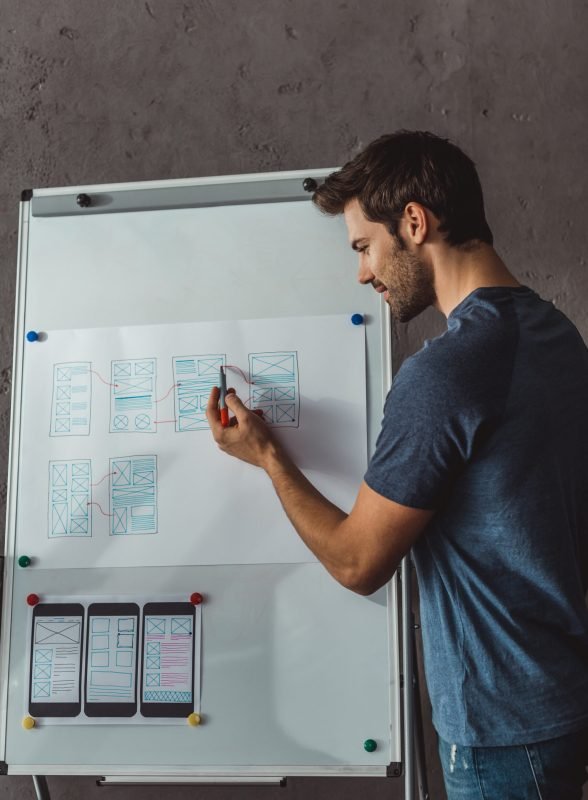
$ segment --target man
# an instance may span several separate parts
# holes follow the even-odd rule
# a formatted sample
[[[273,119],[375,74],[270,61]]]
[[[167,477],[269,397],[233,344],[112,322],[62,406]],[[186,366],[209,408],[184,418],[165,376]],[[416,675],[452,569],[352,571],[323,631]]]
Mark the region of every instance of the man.
[[[588,759],[588,615],[585,599],[588,582],[588,353],[577,331],[565,316],[516,280],[496,253],[485,215],[481,188],[473,162],[456,146],[429,133],[401,131],[378,139],[321,185],[312,199],[326,214],[344,214],[351,246],[359,255],[359,281],[382,293],[396,319],[406,322],[433,304],[447,317],[447,330],[402,365],[388,394],[380,437],[352,511],[347,515],[324,498],[303,476],[264,425],[234,394],[226,398],[236,423],[227,429],[220,426],[217,390],[212,391],[207,414],[216,443],[226,452],[265,470],[298,534],[338,582],[359,593],[369,594],[388,581],[411,547],[419,579],[426,673],[449,798],[574,800],[580,798]]]

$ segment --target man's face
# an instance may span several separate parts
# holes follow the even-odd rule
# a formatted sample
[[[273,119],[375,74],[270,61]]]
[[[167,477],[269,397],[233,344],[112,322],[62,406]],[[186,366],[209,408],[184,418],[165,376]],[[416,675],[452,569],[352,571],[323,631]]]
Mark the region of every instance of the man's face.
[[[344,210],[344,215],[352,248],[359,254],[358,280],[363,284],[371,284],[378,293],[382,293],[394,317],[403,323],[415,317],[436,301],[433,272],[431,267],[411,249],[408,243],[391,235],[384,224],[366,220],[357,198],[347,204]]]

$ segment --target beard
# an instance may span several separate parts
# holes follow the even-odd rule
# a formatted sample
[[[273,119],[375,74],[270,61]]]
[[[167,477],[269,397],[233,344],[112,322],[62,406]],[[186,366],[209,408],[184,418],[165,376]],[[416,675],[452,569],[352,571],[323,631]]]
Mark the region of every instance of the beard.
[[[382,269],[382,282],[389,291],[387,302],[394,318],[403,323],[411,320],[437,301],[434,285],[434,275],[431,267],[408,249],[404,241],[399,237],[395,237],[397,241]]]

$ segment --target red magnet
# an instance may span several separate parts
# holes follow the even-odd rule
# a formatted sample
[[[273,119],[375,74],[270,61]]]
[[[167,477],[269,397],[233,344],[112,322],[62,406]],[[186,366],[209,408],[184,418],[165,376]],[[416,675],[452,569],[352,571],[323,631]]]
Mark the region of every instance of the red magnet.
[[[36,594],[32,593],[27,596],[26,601],[29,606],[36,606],[40,601],[40,597]]]
[[[190,602],[194,605],[198,605],[202,603],[203,601],[203,597],[201,593],[196,592],[191,594],[190,598]]]

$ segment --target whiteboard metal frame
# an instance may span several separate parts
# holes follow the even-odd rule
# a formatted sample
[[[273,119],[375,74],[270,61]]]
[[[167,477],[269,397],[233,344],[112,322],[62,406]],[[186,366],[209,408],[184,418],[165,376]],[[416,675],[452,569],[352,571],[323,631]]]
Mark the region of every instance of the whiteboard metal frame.
[[[308,177],[320,180],[336,168],[263,173],[135,183],[123,183],[31,190],[20,203],[14,339],[13,380],[11,403],[8,479],[13,488],[18,486],[18,459],[21,419],[21,381],[24,347],[29,219],[33,216],[85,215],[90,214],[212,205],[198,201],[200,193],[214,187],[241,184],[245,190],[257,183],[273,184],[277,195],[259,192],[253,202],[308,200],[308,193],[293,191],[288,185]],[[29,764],[13,766],[2,763],[0,771],[13,775],[105,775],[104,782],[135,782],[142,777],[158,782],[220,782],[224,779],[231,783],[278,782],[286,777],[384,777],[391,775],[389,767],[316,766],[232,767],[175,767],[165,771],[159,768],[141,768],[141,776],[137,776],[137,767],[104,766],[76,764]],[[410,609],[391,600],[399,594],[396,574],[387,585],[390,659],[400,677],[400,653],[396,643],[401,646],[403,683],[398,689],[403,715],[402,725],[398,718],[391,734],[400,744],[406,781],[412,773],[412,668],[411,647],[406,647],[407,620],[410,616]],[[1,692],[0,761],[4,762],[6,754],[8,688],[13,585],[17,559],[16,548],[16,490],[8,493],[7,506],[0,664]],[[388,306],[381,300],[380,330],[383,401],[391,384],[392,374],[391,320]],[[78,193],[119,193],[125,202],[108,209],[103,206],[80,208],[75,201]],[[141,204],[147,193],[178,190],[184,190],[182,202],[170,204],[164,193],[155,204]],[[391,712],[394,687],[390,680],[389,708]],[[403,637],[399,638],[400,615],[402,619]],[[404,576],[406,559],[402,566]]]
[[[146,182],[72,188],[61,187],[55,190],[34,190],[31,200],[31,212],[33,217],[52,217],[74,215],[90,215],[151,210],[165,210],[274,202],[289,202],[299,200],[308,200],[310,192],[302,188],[301,180],[306,178],[321,179],[332,170],[311,170],[274,173],[246,174],[237,176],[219,176],[212,178],[188,179],[177,181]],[[80,194],[93,197],[95,205],[80,207],[76,201]],[[247,192],[243,197],[235,196],[235,184],[247,185]]]
[[[26,297],[26,268],[27,260],[30,202],[21,202],[19,213],[19,223],[16,284],[16,301],[14,331],[9,451],[7,482],[9,487],[18,485],[18,458],[20,434],[21,408],[21,381],[14,378],[21,375],[24,346],[24,309]],[[7,709],[9,670],[9,648],[11,628],[13,580],[14,581],[16,516],[16,493],[9,490],[7,494],[7,506],[5,536],[5,549],[1,631],[0,632],[0,666],[2,722],[0,729],[0,761],[4,762],[6,755]]]

